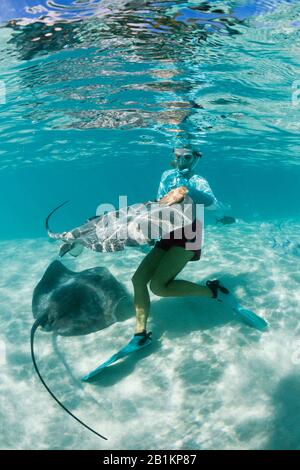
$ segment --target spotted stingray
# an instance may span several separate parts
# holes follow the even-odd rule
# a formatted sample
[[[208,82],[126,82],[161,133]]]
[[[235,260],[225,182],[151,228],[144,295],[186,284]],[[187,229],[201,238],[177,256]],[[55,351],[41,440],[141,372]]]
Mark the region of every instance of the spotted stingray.
[[[64,242],[60,249],[59,255],[62,256],[80,245],[97,252],[112,252],[124,250],[125,246],[152,245],[154,240],[162,237],[166,238],[170,232],[182,228],[191,224],[193,219],[192,201],[188,195],[180,203],[169,205],[161,205],[157,202],[138,203],[127,207],[118,211],[114,211],[88,219],[84,224],[69,231],[58,233],[53,232],[49,227],[49,220],[53,213],[65,204],[65,202],[53,210],[46,218],[46,229],[50,238],[63,241]]]

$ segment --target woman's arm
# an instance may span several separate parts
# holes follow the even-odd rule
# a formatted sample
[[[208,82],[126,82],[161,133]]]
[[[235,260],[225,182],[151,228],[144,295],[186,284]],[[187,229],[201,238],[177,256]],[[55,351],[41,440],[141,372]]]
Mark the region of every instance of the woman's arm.
[[[189,195],[193,200],[197,204],[204,204],[205,208],[209,210],[215,210],[219,208],[219,203],[210,186],[206,179],[195,174],[191,179],[189,183]]]
[[[157,200],[161,199],[167,192],[166,183],[167,172],[166,171],[162,173],[161,179],[159,185],[159,186],[156,199]]]

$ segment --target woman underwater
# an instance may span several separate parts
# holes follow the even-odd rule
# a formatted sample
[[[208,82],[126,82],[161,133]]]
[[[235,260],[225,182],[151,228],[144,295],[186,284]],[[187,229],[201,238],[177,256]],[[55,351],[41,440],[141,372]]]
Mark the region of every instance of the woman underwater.
[[[208,297],[227,303],[238,316],[247,323],[261,330],[265,330],[268,324],[254,313],[241,307],[229,290],[221,284],[219,280],[208,280],[205,285],[199,285],[190,281],[175,279],[189,261],[199,261],[201,254],[202,232],[202,225],[196,216],[197,212],[196,205],[201,203],[206,209],[213,210],[221,208],[207,181],[202,177],[194,173],[195,166],[202,154],[187,146],[174,149],[173,169],[165,171],[162,175],[156,200],[153,204],[165,208],[180,203],[184,206],[189,202],[193,209],[185,225],[173,223],[170,227],[177,227],[157,241],[138,267],[132,278],[134,293],[134,304],[136,320],[134,334],[127,347],[123,348],[122,353],[127,353],[151,344],[151,332],[147,332],[147,321],[149,316],[150,304],[149,288],[156,295],[162,297]],[[111,225],[110,213],[107,218],[99,216],[88,219],[87,223],[68,232],[55,233],[50,230],[48,224],[49,218],[60,206],[50,213],[46,220],[46,225],[50,238],[65,240],[60,250],[60,257],[67,253],[77,257],[85,246],[96,251],[118,251],[124,248],[125,244],[136,246],[135,236],[120,243],[119,237],[111,237],[119,231],[119,222],[117,218],[109,236],[107,232]],[[145,204],[150,208],[153,201]]]
[[[172,231],[168,238],[157,241],[152,249],[145,257],[132,277],[134,292],[134,300],[136,319],[134,336],[141,346],[151,341],[150,337],[151,333],[147,333],[146,329],[150,308],[150,299],[148,286],[155,295],[163,297],[178,297],[193,296],[218,298],[221,293],[225,294],[229,292],[218,280],[212,281],[207,281],[206,285],[202,286],[187,280],[176,280],[176,276],[181,272],[188,262],[199,260],[201,255],[200,243],[195,249],[191,249],[189,245],[190,240],[185,237],[186,230],[182,237],[177,239]],[[174,169],[165,171],[162,175],[157,196],[160,204],[171,204],[182,201],[187,192],[195,204],[203,204],[207,209],[214,210],[218,208],[218,202],[207,181],[202,177],[194,173],[194,168],[201,157],[201,153],[188,147],[174,149],[174,159],[171,163]],[[201,223],[195,218],[192,224],[194,236],[201,240]]]

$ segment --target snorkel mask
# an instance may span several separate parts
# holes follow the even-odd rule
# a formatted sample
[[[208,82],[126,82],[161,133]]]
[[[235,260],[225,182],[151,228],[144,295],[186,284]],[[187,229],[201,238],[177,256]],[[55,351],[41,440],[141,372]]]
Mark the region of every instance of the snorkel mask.
[[[174,157],[171,163],[172,166],[180,171],[180,173],[188,173],[194,169],[199,160],[202,156],[201,152],[192,149],[188,147],[184,147],[180,148],[174,148]]]

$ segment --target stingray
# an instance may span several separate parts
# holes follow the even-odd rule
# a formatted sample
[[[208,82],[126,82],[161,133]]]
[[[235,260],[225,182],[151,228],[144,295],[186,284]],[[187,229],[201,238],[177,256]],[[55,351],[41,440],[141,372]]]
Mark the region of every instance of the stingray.
[[[30,341],[32,361],[36,372],[43,385],[60,407],[80,424],[100,438],[107,440],[107,438],[82,421],[67,408],[55,395],[45,381],[39,370],[36,359],[34,345],[35,332],[40,327],[47,331],[51,331],[65,336],[85,334],[103,329],[115,322],[128,317],[130,298],[126,290],[114,277],[109,270],[103,267],[97,267],[78,272],[74,272],[65,267],[59,260],[52,262],[46,270],[42,278],[34,289],[32,301],[32,310],[35,321],[31,329]]]
[[[45,318],[43,328],[48,331],[53,331],[64,336],[86,334],[103,329],[116,322],[123,319],[129,303],[129,296],[126,290],[116,279],[107,268],[103,267],[90,268],[80,272],[74,272],[65,267],[60,261],[56,260],[49,265],[42,278],[34,289],[32,303],[32,310],[34,318]]]
[[[227,225],[232,224],[236,222],[236,219],[234,217],[230,216],[224,216],[220,218],[216,218],[216,223],[222,223],[223,225]]]
[[[84,224],[68,231],[55,233],[49,227],[49,220],[53,213],[65,204],[65,202],[54,209],[46,218],[46,229],[50,238],[64,242],[60,249],[59,255],[62,256],[69,252],[75,256],[81,251],[76,252],[78,246],[85,247],[97,252],[112,252],[124,250],[126,246],[152,245],[154,240],[161,237],[166,238],[170,232],[186,227],[191,225],[194,218],[193,200],[187,195],[181,202],[170,205],[161,204],[156,201],[149,201],[146,203],[138,203],[124,208],[118,211],[112,211],[108,213],[90,218]]]

